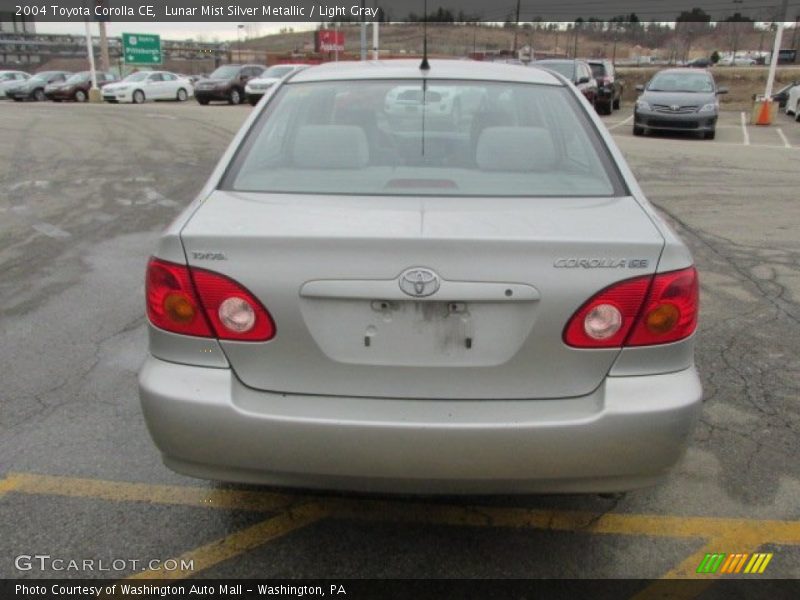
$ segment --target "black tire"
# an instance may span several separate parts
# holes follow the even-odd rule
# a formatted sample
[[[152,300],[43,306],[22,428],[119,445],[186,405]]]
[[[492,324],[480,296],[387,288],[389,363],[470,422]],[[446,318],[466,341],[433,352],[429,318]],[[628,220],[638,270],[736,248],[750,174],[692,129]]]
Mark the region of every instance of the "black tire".
[[[21,98],[14,97],[13,100],[16,102],[21,102],[24,100]]]
[[[258,104],[259,100],[259,98],[253,97],[252,96],[248,98],[249,103],[251,106],[255,106]]]
[[[622,90],[619,97],[613,102],[613,110],[619,110],[621,106],[622,94]]]
[[[46,97],[43,88],[39,88],[33,91],[33,99],[38,102],[45,101]]]
[[[613,105],[610,100],[606,103],[602,103],[597,105],[597,112],[602,115],[611,115],[613,111]]]
[[[177,92],[176,99],[180,102],[185,102],[188,98],[188,94],[186,90],[184,88],[180,88]]]
[[[640,136],[644,135],[644,130],[641,126],[634,125],[633,128],[633,135],[636,136]]]
[[[132,99],[134,104],[141,104],[145,102],[146,98],[144,92],[141,90],[135,90],[132,95]]]
[[[704,137],[704,138],[708,140],[712,140],[715,139],[715,130],[713,130],[705,132]]]
[[[242,100],[242,95],[241,91],[237,88],[232,88],[228,98],[228,102],[232,105],[236,105],[241,104]]]
[[[86,102],[87,98],[87,93],[82,90],[77,90],[74,96],[74,100],[77,102]]]
[[[198,103],[201,105],[205,105],[204,106],[209,104],[209,99],[205,98],[196,98]]]

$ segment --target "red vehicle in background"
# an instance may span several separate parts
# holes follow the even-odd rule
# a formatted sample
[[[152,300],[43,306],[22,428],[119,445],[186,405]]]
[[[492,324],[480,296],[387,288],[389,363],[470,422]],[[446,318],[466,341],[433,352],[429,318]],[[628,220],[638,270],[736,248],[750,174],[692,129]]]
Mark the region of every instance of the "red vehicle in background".
[[[64,81],[48,84],[44,89],[45,96],[49,99],[57,102],[64,101],[70,101],[85,102],[88,98],[92,83],[90,70],[73,74]],[[105,84],[116,82],[117,78],[114,74],[100,71],[96,71],[97,86],[101,89]]]

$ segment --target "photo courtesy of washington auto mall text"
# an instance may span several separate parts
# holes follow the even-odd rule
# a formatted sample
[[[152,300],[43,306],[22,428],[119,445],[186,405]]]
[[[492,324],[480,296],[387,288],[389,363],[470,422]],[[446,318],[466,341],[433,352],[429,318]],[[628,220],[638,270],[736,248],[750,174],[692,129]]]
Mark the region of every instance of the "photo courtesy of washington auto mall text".
[[[0,0],[0,600],[343,598],[362,600],[448,599],[797,600],[800,588],[800,0],[167,0]]]

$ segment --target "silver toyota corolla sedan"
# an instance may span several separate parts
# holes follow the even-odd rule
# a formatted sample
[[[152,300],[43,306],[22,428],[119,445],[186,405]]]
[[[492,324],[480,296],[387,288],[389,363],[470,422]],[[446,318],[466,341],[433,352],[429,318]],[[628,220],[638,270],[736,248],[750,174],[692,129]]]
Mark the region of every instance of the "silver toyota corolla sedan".
[[[147,424],[168,468],[199,478],[289,486],[420,493],[601,492],[629,489],[657,482],[681,456],[701,404],[701,387],[692,356],[698,309],[698,279],[689,251],[648,203],[613,140],[579,92],[560,76],[539,69],[464,61],[431,61],[429,70],[407,61],[331,64],[307,69],[271,88],[232,143],[199,196],[163,234],[145,274],[150,353],[140,373],[140,395]],[[415,104],[406,114],[394,104],[413,87]]]

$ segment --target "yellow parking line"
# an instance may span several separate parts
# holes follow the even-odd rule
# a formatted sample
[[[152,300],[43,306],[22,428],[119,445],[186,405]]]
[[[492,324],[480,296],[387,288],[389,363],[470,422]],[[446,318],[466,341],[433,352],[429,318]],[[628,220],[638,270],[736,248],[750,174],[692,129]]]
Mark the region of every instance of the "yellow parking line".
[[[0,481],[0,498],[8,492],[13,491],[18,487],[18,480],[15,476],[10,476]]]
[[[186,486],[159,485],[22,473],[12,473],[4,480],[0,480],[0,496],[7,485],[9,491],[28,494],[74,497],[85,497],[122,502],[139,502],[155,504],[168,504],[254,511],[274,511],[296,502],[296,498],[284,495],[265,492],[229,489],[214,489]]]
[[[776,521],[613,513],[601,514],[577,511],[428,504],[412,504],[382,501],[352,500],[339,501],[333,513],[337,516],[378,520],[410,521],[454,525],[520,528],[572,531],[599,534],[640,535],[674,538],[717,538],[770,540],[775,543],[800,544],[800,521]]]
[[[190,577],[200,572],[251,550],[268,542],[318,521],[328,515],[328,511],[316,502],[290,508],[276,516],[187,552],[175,558],[178,566],[192,563],[192,569],[160,570],[147,570],[129,577],[129,579],[182,579]],[[162,565],[171,563],[162,560]]]
[[[201,487],[155,485],[20,473],[13,473],[0,483],[14,493],[96,498],[111,501],[200,506],[251,511],[274,511],[304,502],[315,502],[329,510],[332,515],[361,519],[405,521],[449,525],[502,527],[585,532],[599,534],[637,535],[673,538],[684,538],[750,540],[755,539],[780,544],[800,545],[800,521],[756,520],[647,514],[597,513],[585,511],[553,510],[378,500],[355,497],[318,497],[232,489],[209,490]]]

